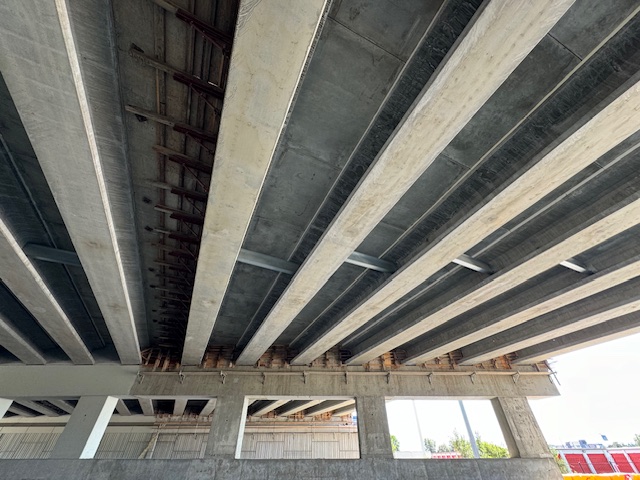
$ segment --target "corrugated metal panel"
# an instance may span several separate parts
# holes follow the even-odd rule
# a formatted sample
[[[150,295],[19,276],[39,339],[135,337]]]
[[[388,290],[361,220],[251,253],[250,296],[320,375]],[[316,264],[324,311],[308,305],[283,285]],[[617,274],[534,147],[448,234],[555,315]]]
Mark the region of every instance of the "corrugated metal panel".
[[[341,451],[339,457],[339,458],[344,459],[356,459],[360,458],[359,452],[357,451]]]
[[[336,433],[330,432],[313,432],[313,437],[312,441],[315,442],[332,442],[337,441],[337,437],[341,435]]]
[[[257,443],[256,454],[255,458],[264,459],[279,459],[283,458],[284,452],[284,442],[265,442],[259,441]]]
[[[284,448],[285,452],[292,451],[302,451],[311,452],[312,437],[312,433],[293,433],[284,435],[284,440],[285,446]]]
[[[332,442],[312,442],[312,458],[325,459],[332,459],[339,458],[340,453],[339,450],[339,443],[336,441]]]
[[[345,433],[337,435],[337,439],[339,443],[339,447],[340,451],[359,451],[359,444],[358,437],[357,433]]]

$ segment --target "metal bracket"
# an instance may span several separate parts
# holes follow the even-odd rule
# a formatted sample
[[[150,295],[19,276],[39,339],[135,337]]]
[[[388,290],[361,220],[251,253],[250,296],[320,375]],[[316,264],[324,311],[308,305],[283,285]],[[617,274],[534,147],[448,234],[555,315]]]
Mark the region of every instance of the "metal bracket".
[[[186,377],[182,370],[180,370],[178,376],[179,374],[179,380],[181,384],[183,384]]]
[[[517,384],[520,377],[520,373],[518,370],[512,377],[514,384]]]
[[[432,384],[433,372],[431,372],[427,374],[427,377],[430,385]]]
[[[345,371],[345,383],[347,384],[349,383],[348,372]]]
[[[138,371],[137,374],[137,383],[140,384],[142,383],[144,379],[144,375],[142,373]]]
[[[475,384],[476,372],[473,372],[470,376],[471,382]]]
[[[387,382],[387,384],[390,384],[391,374],[391,372],[387,372],[386,378]]]
[[[222,384],[225,384],[227,373],[226,373],[222,371],[220,371],[220,375],[222,379]]]
[[[266,373],[264,372],[262,372],[262,384],[264,385],[266,381]]]
[[[308,375],[306,371],[303,371],[303,381],[306,385],[307,383],[307,377]]]

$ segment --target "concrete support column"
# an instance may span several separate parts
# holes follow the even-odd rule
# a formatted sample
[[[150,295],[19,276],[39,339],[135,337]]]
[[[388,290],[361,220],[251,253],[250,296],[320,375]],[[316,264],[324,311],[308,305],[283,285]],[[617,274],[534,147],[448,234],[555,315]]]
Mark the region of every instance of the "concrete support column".
[[[208,457],[239,458],[242,446],[242,439],[245,427],[248,402],[244,396],[221,396],[217,398],[205,455]]]
[[[8,410],[11,406],[13,402],[12,400],[3,398],[0,398],[0,419],[4,417]]]
[[[117,398],[109,396],[86,396],[81,397],[51,454],[50,458],[57,459],[88,459],[93,458],[117,404]]]
[[[504,436],[509,451],[512,457],[529,458],[553,457],[537,422],[526,397],[497,397],[491,401]]]
[[[381,396],[364,396],[356,398],[356,406],[358,422],[358,432],[360,447],[360,458],[393,458],[385,401],[385,397]]]

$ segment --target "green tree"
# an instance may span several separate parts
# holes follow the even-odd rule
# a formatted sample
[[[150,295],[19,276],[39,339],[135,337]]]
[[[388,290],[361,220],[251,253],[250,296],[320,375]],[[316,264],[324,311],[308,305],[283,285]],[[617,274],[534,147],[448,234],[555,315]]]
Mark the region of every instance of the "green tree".
[[[553,447],[549,446],[550,451],[554,457],[559,469],[562,474],[571,473],[569,467],[566,463],[560,456],[557,450]]]
[[[398,451],[400,447],[400,443],[396,436],[395,435],[391,435],[391,438],[392,452],[396,452]]]
[[[460,434],[454,429],[453,437],[450,438],[449,443],[449,451],[454,451],[458,453],[461,457],[466,458],[473,458],[473,453],[470,441]]]
[[[440,453],[446,453],[451,451],[449,445],[445,444],[440,444],[437,449],[437,452]]]
[[[509,456],[508,450],[504,447],[488,442],[483,441],[480,436],[476,432],[476,442],[478,449],[481,458],[508,458]],[[464,436],[455,431],[454,434],[450,439],[449,444],[449,451],[455,451],[463,458],[474,458],[472,447],[470,441]]]
[[[430,452],[432,453],[436,453],[437,449],[436,448],[436,441],[430,438],[425,438],[424,441],[425,450]]]
[[[640,446],[640,434],[635,434],[634,437],[634,443],[636,446]]]

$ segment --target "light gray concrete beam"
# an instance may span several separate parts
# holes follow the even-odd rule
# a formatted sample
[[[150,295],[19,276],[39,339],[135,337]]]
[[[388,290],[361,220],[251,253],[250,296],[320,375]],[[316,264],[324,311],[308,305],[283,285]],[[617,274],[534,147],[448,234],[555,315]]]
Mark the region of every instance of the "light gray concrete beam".
[[[535,318],[582,300],[619,285],[640,275],[640,261],[635,259],[583,279],[576,284],[532,302],[520,308],[514,306],[513,311],[502,315],[497,315],[490,309],[460,324],[455,325],[421,341],[411,343],[407,348],[406,363],[413,364],[428,360],[480,341],[505,330],[525,324]],[[426,321],[441,324],[527,281],[527,272],[532,277],[540,273],[546,267],[557,265],[557,258],[563,258],[572,251],[576,254],[588,249],[632,226],[626,221],[639,222],[640,217],[628,217],[627,214],[640,215],[640,199],[586,228],[565,240],[540,249],[537,255],[485,281],[471,294],[460,297],[432,315],[423,316]],[[475,346],[466,352],[470,356],[465,361],[465,365],[474,359],[476,363],[501,355],[486,356],[486,345],[479,350]],[[505,346],[492,341],[498,349]]]
[[[141,408],[143,412],[143,415],[148,416],[155,416],[155,412],[153,402],[153,400],[149,398],[138,398],[138,401]]]
[[[311,408],[307,409],[304,415],[311,416],[320,415],[324,413],[330,412],[344,408],[350,406],[354,409],[355,402],[354,398],[351,400],[331,400],[323,402]]]
[[[477,336],[477,330],[466,338],[480,338],[462,349],[463,357],[462,365],[471,365],[483,362],[514,351],[519,337],[513,327],[521,327],[517,331],[521,333],[529,331],[527,321],[582,300],[590,304],[588,297],[615,287],[640,275],[640,260],[634,260],[621,267],[616,266],[586,278],[573,287],[560,292],[545,301],[539,302],[534,306],[528,309],[522,310],[517,314],[497,322]],[[524,318],[519,316],[524,313]]]
[[[65,412],[69,414],[73,413],[75,407],[65,400],[47,399],[47,401],[56,407]]]
[[[363,396],[356,398],[356,402],[359,444],[360,450],[360,458],[393,458],[393,455],[386,409],[386,402],[384,397],[380,396]]]
[[[591,302],[587,301],[580,302],[558,311],[537,318],[517,327],[505,331],[487,339],[488,344],[495,344],[478,358],[482,358],[495,353],[502,354],[520,350],[615,319],[622,316],[640,312],[640,300],[637,292],[640,282],[634,282],[629,288],[615,289],[610,292],[606,292],[606,298],[601,297]]]
[[[9,410],[13,402],[12,400],[3,398],[0,398],[0,419],[2,419]]]
[[[0,68],[74,245],[122,362],[126,364],[138,364],[140,360],[139,335],[143,345],[147,344],[147,330],[137,241],[133,213],[132,194],[126,152],[126,140],[119,97],[117,57],[114,44],[110,3],[97,0],[82,2],[43,2],[29,0],[0,6]]]
[[[430,371],[409,366],[397,372],[367,372],[362,369],[343,371],[312,370],[280,372],[235,368],[221,371],[203,372],[200,368],[192,372],[183,368],[184,382],[176,372],[159,373],[139,372],[136,367],[117,365],[98,365],[91,367],[51,365],[41,366],[8,365],[0,368],[0,383],[5,398],[19,399],[44,398],[71,398],[86,395],[99,396],[109,392],[122,398],[173,399],[177,398],[208,399],[228,394],[251,396],[253,400],[264,399],[277,400],[293,398],[327,400],[345,400],[372,392],[389,397],[445,397],[450,398],[467,397],[490,398],[500,395],[538,397],[553,396],[558,394],[555,386],[549,381],[548,374],[527,366],[520,367],[521,376],[517,384],[512,381],[513,370],[494,372],[461,366],[454,371]]]
[[[200,363],[208,343],[259,195],[309,54],[325,11],[325,0],[311,0],[297,4],[295,9],[286,2],[242,2],[236,30],[213,172],[182,359],[183,365],[196,365]]]
[[[49,408],[34,401],[26,400],[20,400],[15,402],[22,406],[42,414],[46,416],[55,417],[59,416],[59,413]]]
[[[18,405],[14,403],[14,404],[9,407],[8,411],[17,415],[25,417],[34,417],[37,415],[36,414],[29,410]]]
[[[318,405],[325,400],[319,399],[321,400],[297,401],[293,401],[282,410],[278,412],[278,416],[284,417],[289,416],[314,406]]]
[[[131,416],[131,412],[130,411],[126,405],[123,399],[118,399],[116,405],[116,410],[119,415],[124,416]]]
[[[542,361],[577,350],[632,335],[640,333],[640,314],[634,313],[581,330],[554,338],[548,341],[522,349],[516,352],[517,358],[515,362],[519,364],[528,364]]]
[[[26,364],[38,365],[44,365],[46,360],[39,348],[26,338],[12,326],[10,322],[0,313],[0,345],[20,360]]]
[[[334,416],[342,416],[348,414],[349,414],[355,411],[355,403],[353,403],[348,406],[343,407],[343,408],[337,409],[331,414]]]
[[[491,401],[511,456],[522,458],[552,458],[551,452],[526,398],[511,398],[497,397]]]
[[[5,395],[10,398],[72,398],[84,395],[108,395],[129,396],[132,385],[136,380],[137,366],[129,366],[100,364],[92,366],[53,365],[39,366],[11,366],[5,365],[0,368],[0,384]]]
[[[0,217],[0,263],[2,267],[2,280],[11,291],[74,363],[81,364],[94,364],[93,358],[77,331],[35,266],[22,250],[17,240],[4,220]],[[3,331],[3,339],[14,351],[22,356],[31,363],[40,364],[47,363],[39,352],[25,339],[12,333],[12,329],[7,324]]]
[[[216,406],[217,400],[216,398],[208,400],[208,401],[203,408],[200,413],[201,416],[206,416],[211,415],[215,408]]]
[[[188,400],[184,398],[179,398],[174,401],[174,405],[173,414],[175,416],[180,416],[184,415]]]
[[[272,401],[268,404],[262,408],[252,414],[252,416],[262,416],[280,407],[289,401],[285,399],[282,400],[278,400]]]
[[[349,256],[400,199],[447,145],[452,140],[571,5],[572,1],[555,2],[545,1],[524,5],[498,0],[490,3],[483,9],[451,55],[388,142],[305,262],[238,359],[240,365],[252,365],[287,327]],[[362,311],[352,313],[336,330],[309,346],[294,360],[297,365],[309,363],[371,318],[372,311],[367,307]],[[465,252],[457,241],[454,247],[447,251],[440,263],[447,264]],[[394,275],[407,277],[406,268]],[[417,269],[424,280],[423,264]],[[398,283],[408,284],[404,281],[393,283],[398,291]],[[417,273],[413,271],[408,275],[413,278]],[[515,24],[514,17],[523,19]]]
[[[88,459],[93,458],[99,446],[103,435],[108,425],[117,402],[115,397],[86,397],[81,397],[74,411],[57,441],[51,453],[50,458],[55,459]]]
[[[640,118],[632,113],[640,104],[640,83],[635,83],[619,93],[615,99],[574,133],[542,157],[536,164],[466,220],[424,251],[413,261],[393,276],[371,296],[350,312],[338,326],[328,332],[320,345],[325,345],[329,340],[337,342],[384,308],[388,307],[445,265],[448,255],[456,256],[458,248],[468,249],[562,184],[640,128]],[[349,359],[349,363],[362,363],[411,340],[482,303],[557,265],[561,262],[637,224],[640,201],[637,200],[545,250],[542,254],[525,259],[521,263],[490,277],[475,291],[463,301],[453,302],[434,314],[418,314],[378,335],[376,339],[363,342],[357,355]],[[308,361],[312,353],[304,353],[295,362]],[[625,119],[618,124],[618,115]],[[565,162],[570,157],[571,163]]]
[[[218,402],[214,412],[205,454],[206,457],[227,458],[240,458],[248,404],[248,399],[239,394],[235,396],[222,396],[218,397]]]

